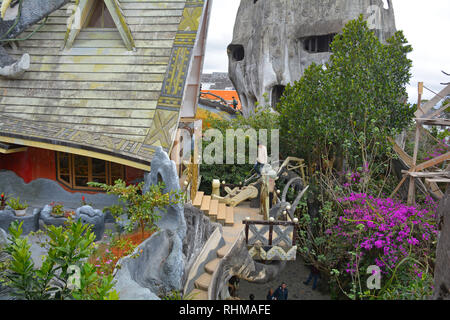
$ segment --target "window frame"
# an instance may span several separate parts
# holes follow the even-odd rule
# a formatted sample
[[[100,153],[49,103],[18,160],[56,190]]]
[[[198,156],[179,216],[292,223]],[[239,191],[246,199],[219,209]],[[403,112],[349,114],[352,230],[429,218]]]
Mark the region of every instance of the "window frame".
[[[92,181],[92,162],[93,158],[69,153],[60,152],[56,152],[56,173],[57,181],[66,187],[72,190],[99,191],[103,191],[102,189],[88,186],[80,186],[76,185],[75,166],[76,165],[75,160],[75,156],[87,158],[88,162],[88,182]],[[106,184],[111,185],[114,183],[112,175],[111,165],[117,165],[121,167],[121,178],[119,179],[125,180],[126,174],[126,170],[124,165],[110,162],[105,160],[96,159],[105,162],[105,176]],[[67,155],[69,159],[69,183],[65,180],[61,178],[61,166],[60,159],[63,154]]]

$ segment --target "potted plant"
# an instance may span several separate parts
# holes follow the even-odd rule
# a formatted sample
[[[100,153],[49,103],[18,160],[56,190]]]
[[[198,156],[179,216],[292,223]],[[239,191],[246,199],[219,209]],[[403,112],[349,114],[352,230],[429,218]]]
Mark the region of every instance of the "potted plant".
[[[50,205],[52,206],[51,216],[55,217],[60,218],[64,217],[65,215],[64,207],[62,203],[56,203],[56,205],[53,201]]]
[[[0,196],[0,211],[5,209],[7,197],[6,196],[3,192]]]
[[[29,205],[26,202],[22,203],[20,202],[20,198],[18,197],[16,198],[11,198],[5,203],[9,206],[15,211],[16,216],[25,216],[26,214],[26,209],[27,209]]]

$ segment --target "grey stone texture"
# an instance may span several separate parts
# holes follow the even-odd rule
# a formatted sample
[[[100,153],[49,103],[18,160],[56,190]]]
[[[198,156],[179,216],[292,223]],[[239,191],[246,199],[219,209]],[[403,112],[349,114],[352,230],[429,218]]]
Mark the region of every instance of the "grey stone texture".
[[[213,279],[211,284],[212,288],[212,297],[216,300],[225,300],[229,296],[227,284],[229,279],[233,276],[237,276],[241,279],[254,283],[264,284],[272,280],[279,275],[286,265],[286,261],[274,261],[269,264],[264,264],[253,260],[248,251],[245,241],[244,233],[241,233],[235,245],[231,250],[228,255],[223,258],[220,263],[216,272],[217,277]]]
[[[48,179],[36,179],[27,184],[21,177],[17,176],[14,172],[5,170],[0,170],[0,193],[4,193],[9,197],[15,197],[19,196],[22,201],[26,201],[31,207],[38,208],[42,208],[46,205],[54,201],[62,203],[67,210],[76,210],[81,204],[82,196],[85,196],[86,203],[91,203],[95,208],[102,209],[107,206],[110,206],[117,203],[117,197],[113,195],[109,195],[102,193],[93,194],[77,193],[69,193],[56,182]]]
[[[40,219],[42,220],[45,225],[53,225],[59,227],[59,226],[63,226],[64,224],[67,220],[67,218],[63,217],[55,217],[51,215],[52,209],[51,205],[46,205],[41,211],[40,215]]]
[[[160,211],[161,218],[157,224],[160,230],[140,245],[135,252],[139,252],[139,257],[133,257],[133,254],[120,260],[117,264],[121,267],[116,269],[114,275],[116,282],[115,288],[119,292],[121,300],[147,299],[152,300],[159,299],[158,296],[165,296],[173,290],[182,291],[186,260],[183,251],[183,241],[186,237],[187,227],[184,215],[184,205],[181,203],[167,207],[167,211]],[[151,172],[145,176],[144,192],[148,191],[151,185],[164,182],[165,186],[164,193],[174,190],[180,190],[179,182],[175,164],[162,149],[158,147],[151,162]],[[130,290],[128,286],[135,289]]]
[[[74,218],[77,222],[80,218],[83,224],[88,224],[92,226],[92,231],[96,236],[95,242],[102,239],[105,228],[105,217],[102,211],[97,209],[93,209],[90,205],[86,205],[76,209]]]
[[[0,228],[0,250],[9,244],[8,235],[8,233],[2,228]]]
[[[222,224],[211,222],[209,218],[205,216],[203,212],[190,204],[186,204],[184,210],[185,218],[187,225],[187,234],[183,241],[183,254],[185,262],[185,268],[182,281],[186,289],[186,284],[189,289],[185,292],[191,292],[194,287],[194,281],[200,274],[204,272],[204,265],[218,257],[216,251],[220,248],[225,245],[225,241],[222,238],[217,247],[212,249],[206,258],[202,260],[198,268],[198,272],[196,277],[187,283],[190,271],[202,251],[203,247],[217,228],[219,228],[222,234]]]
[[[267,92],[270,105],[277,94],[277,86],[284,86],[300,79],[307,67],[313,62],[321,64],[327,61],[330,56],[330,52],[320,52],[310,53],[305,47],[305,41],[310,37],[324,36],[339,33],[348,21],[352,20],[363,14],[374,29],[380,40],[384,41],[396,32],[394,13],[391,0],[385,0],[389,7],[385,9],[382,0],[326,0],[322,1],[312,0],[275,0],[265,1],[241,0],[234,28],[233,40],[228,49],[229,61],[229,76],[234,86],[237,90],[243,107],[244,116],[248,116],[255,108],[255,103],[266,104],[263,95]]]
[[[145,179],[144,192],[148,191],[150,186],[158,183],[159,182],[163,182],[165,186],[163,193],[166,193],[170,191],[177,191],[181,190],[175,163],[174,161],[170,160],[168,154],[160,147],[158,147],[151,162],[151,169],[150,173],[145,174]],[[186,236],[186,222],[184,216],[184,210],[183,203],[178,204],[167,207],[167,212],[162,211],[160,215],[163,217],[156,223],[160,229],[168,229],[176,232],[178,236],[182,239]]]
[[[450,300],[450,187],[447,187],[447,191],[444,199],[440,201],[437,213],[438,222],[440,230],[440,234],[436,254],[436,261],[434,275],[434,282],[435,280],[434,288],[433,299],[438,300]]]
[[[0,211],[0,227],[6,231],[8,231],[11,222],[16,221],[23,222],[22,227],[23,231],[23,235],[26,235],[39,229],[39,222],[40,210],[38,209],[27,208],[26,216],[16,216],[14,210],[7,206],[4,211]]]

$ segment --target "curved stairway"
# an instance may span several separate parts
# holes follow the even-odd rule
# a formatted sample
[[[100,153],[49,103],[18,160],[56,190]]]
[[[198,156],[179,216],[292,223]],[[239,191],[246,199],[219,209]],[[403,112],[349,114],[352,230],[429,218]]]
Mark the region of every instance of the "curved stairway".
[[[237,238],[245,226],[240,222],[249,216],[255,219],[260,217],[258,209],[242,207],[238,207],[234,208],[218,202],[218,200],[212,200],[210,196],[205,196],[203,192],[197,192],[193,205],[198,208],[213,221],[217,221],[223,225],[223,233],[222,238],[224,239],[225,245],[218,249],[216,253],[217,257],[205,265],[204,271],[194,282],[194,288],[188,295],[194,300],[208,300],[208,291],[212,281],[212,277],[220,262],[230,251],[235,243]],[[237,222],[235,224],[235,216]]]

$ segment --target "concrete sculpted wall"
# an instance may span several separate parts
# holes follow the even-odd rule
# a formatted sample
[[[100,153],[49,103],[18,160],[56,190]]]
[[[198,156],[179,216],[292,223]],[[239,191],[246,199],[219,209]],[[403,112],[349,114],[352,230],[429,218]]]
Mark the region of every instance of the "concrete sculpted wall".
[[[256,101],[265,105],[264,93],[267,93],[268,103],[274,106],[281,96],[285,86],[289,83],[300,79],[304,71],[312,62],[323,63],[330,58],[330,50],[329,46],[335,34],[339,33],[348,21],[355,19],[361,14],[366,17],[370,27],[375,30],[378,37],[384,41],[396,32],[394,12],[391,0],[320,0],[242,0],[236,18],[232,43],[228,46],[229,66],[229,76],[239,94],[243,107],[244,115],[248,115],[254,110]]]

